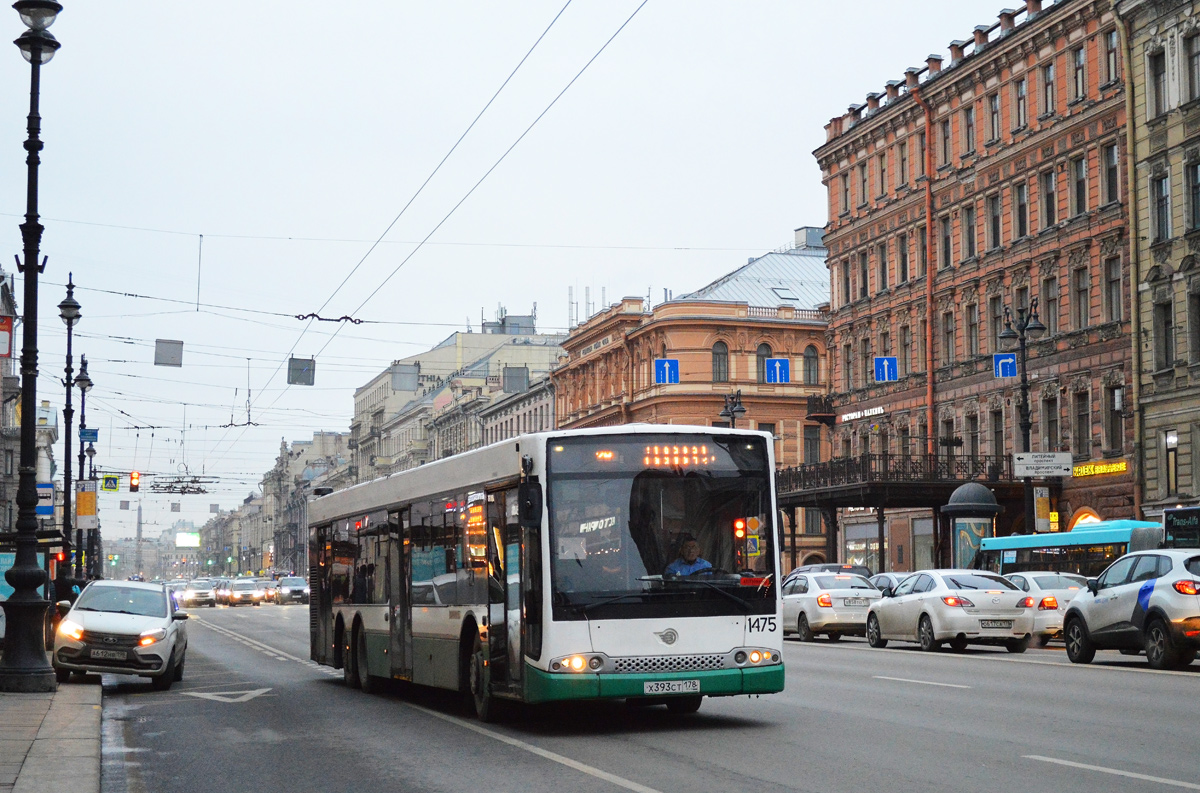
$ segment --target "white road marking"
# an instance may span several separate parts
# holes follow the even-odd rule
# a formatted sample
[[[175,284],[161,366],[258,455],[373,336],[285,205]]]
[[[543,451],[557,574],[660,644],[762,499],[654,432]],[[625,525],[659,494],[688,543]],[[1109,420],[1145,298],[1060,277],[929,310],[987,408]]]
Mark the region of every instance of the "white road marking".
[[[920,680],[881,676],[873,676],[874,679],[917,684],[960,689],[969,689],[973,687],[967,685],[962,685]]]
[[[1086,770],[1177,787],[1192,790],[1200,790],[1200,784],[1191,783],[1182,781],[1131,772],[1099,766],[1074,762],[1061,759],[1034,755],[1026,755],[1022,758],[1061,765]]]
[[[640,793],[661,793],[655,789],[640,784],[537,746],[493,731],[468,721],[409,703],[403,703],[409,707],[426,714],[539,756],[623,788]]]
[[[271,690],[271,688],[263,688],[246,691],[242,691],[206,692],[202,693],[194,692],[182,692],[185,696],[189,696],[199,698],[228,703],[242,703],[253,699]]]

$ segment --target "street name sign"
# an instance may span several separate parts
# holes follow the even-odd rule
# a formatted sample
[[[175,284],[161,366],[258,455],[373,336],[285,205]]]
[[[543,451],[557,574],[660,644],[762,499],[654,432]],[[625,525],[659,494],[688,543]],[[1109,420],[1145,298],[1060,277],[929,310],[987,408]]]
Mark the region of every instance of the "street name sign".
[[[99,441],[98,434],[98,429],[94,428],[79,428],[78,433],[79,440],[82,442],[92,442],[94,443]]]
[[[1071,452],[1031,452],[1013,454],[1014,466],[1014,476],[1023,477],[1072,476],[1073,468],[1073,458]]]

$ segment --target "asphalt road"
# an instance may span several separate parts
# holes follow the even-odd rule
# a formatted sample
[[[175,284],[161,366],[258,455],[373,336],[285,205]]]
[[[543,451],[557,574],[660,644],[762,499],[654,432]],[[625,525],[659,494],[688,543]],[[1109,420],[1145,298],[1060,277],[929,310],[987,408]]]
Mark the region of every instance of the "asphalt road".
[[[153,692],[145,680],[105,676],[103,792],[110,793],[457,791],[476,789],[530,793],[573,791],[855,791],[859,790],[1121,792],[1200,790],[1196,720],[1200,662],[1185,672],[1153,672],[1142,659],[1102,652],[1091,667],[1073,666],[1055,646],[1018,655],[987,649],[927,654],[900,644],[874,651],[860,640],[786,644],[787,691],[763,698],[706,699],[699,714],[673,717],[663,708],[631,709],[616,703],[529,709],[500,725],[483,725],[467,717],[454,694],[399,686],[374,697],[343,688],[339,673],[308,662],[308,611],[304,606],[195,610],[185,680],[166,693]]]

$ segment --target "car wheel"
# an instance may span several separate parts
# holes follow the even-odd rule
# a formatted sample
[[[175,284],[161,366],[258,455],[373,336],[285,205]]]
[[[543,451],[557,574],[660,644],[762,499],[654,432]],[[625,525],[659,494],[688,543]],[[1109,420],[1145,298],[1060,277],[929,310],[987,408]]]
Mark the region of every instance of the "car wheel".
[[[378,693],[380,679],[370,674],[368,664],[368,656],[365,636],[365,632],[360,625],[356,631],[356,648],[355,657],[358,668],[358,674],[361,690],[365,693],[369,694]]]
[[[1161,619],[1156,619],[1147,627],[1145,645],[1147,661],[1151,668],[1159,670],[1171,669],[1175,667],[1179,659],[1179,654],[1173,642],[1168,629]]]
[[[866,626],[866,635],[869,646],[873,648],[886,648],[889,640],[882,638],[877,616],[873,614],[869,614]]]
[[[68,683],[71,676],[71,671],[69,670],[55,668],[55,676],[58,683],[63,684]]]
[[[834,642],[841,640],[841,634],[837,632],[832,632],[826,635],[829,641]]]
[[[1046,647],[1053,637],[1049,634],[1042,634],[1038,636],[1037,641],[1039,647]]]
[[[917,633],[919,644],[922,650],[930,652],[940,650],[942,642],[935,639],[935,636],[931,620],[928,615],[922,615],[919,620]]]
[[[813,642],[814,636],[805,614],[801,613],[798,618],[797,629],[799,640],[803,642]]]
[[[1013,639],[1006,642],[1005,647],[1009,653],[1018,654],[1025,652],[1029,645],[1029,637],[1024,637],[1019,639]]]
[[[181,682],[184,677],[184,673],[186,653],[180,660],[175,668],[173,677],[175,682]]]
[[[174,658],[173,652],[168,661],[167,667],[163,673],[151,678],[152,688],[157,691],[166,691],[170,689],[175,679]]]
[[[1064,631],[1064,639],[1068,658],[1072,663],[1085,664],[1091,663],[1094,658],[1096,651],[1080,618],[1069,619]]]
[[[702,695],[674,697],[667,700],[666,704],[669,712],[675,714],[689,714],[697,712],[701,706],[702,700]]]
[[[948,643],[951,649],[956,652],[962,652],[967,649],[968,643],[966,637],[955,636],[957,637],[950,639]]]

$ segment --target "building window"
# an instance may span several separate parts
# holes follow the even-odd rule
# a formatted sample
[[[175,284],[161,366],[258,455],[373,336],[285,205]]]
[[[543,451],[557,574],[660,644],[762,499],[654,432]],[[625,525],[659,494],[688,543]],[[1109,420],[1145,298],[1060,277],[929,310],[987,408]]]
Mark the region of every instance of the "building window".
[[[819,535],[823,534],[821,513],[819,509],[809,508],[804,508],[804,533],[807,535]]]
[[[767,364],[767,360],[772,357],[772,348],[767,343],[763,343],[757,346],[756,355],[757,382],[762,383],[766,383]]]
[[[899,328],[899,336],[898,363],[899,375],[906,376],[910,373],[911,367],[911,347],[912,341],[910,328],[906,325]]]
[[[1089,327],[1090,311],[1090,285],[1089,273],[1087,267],[1080,267],[1072,271],[1071,278],[1071,297],[1074,329],[1083,329]]]
[[[723,383],[729,381],[729,355],[727,343],[718,340],[712,347],[712,380],[716,383]]]
[[[843,346],[842,362],[843,372],[843,387],[846,392],[853,390],[853,353],[851,344],[847,344]]]
[[[1166,112],[1167,106],[1167,90],[1165,53],[1161,52],[1149,56],[1148,67],[1151,98],[1151,105],[1153,117],[1159,116]]]
[[[997,457],[1002,457],[1005,453],[1005,438],[1003,414],[1002,409],[993,409],[990,414],[991,440],[992,454]]]
[[[1091,449],[1091,417],[1088,392],[1084,391],[1073,393],[1073,414],[1074,418],[1072,430],[1073,452],[1077,457],[1084,458],[1090,457]]]
[[[1072,183],[1072,210],[1074,216],[1085,213],[1088,207],[1087,194],[1087,164],[1085,158],[1079,157],[1071,161],[1070,168]]]
[[[869,291],[869,259],[867,251],[864,251],[859,253],[859,298],[864,298],[868,297]]]
[[[955,332],[953,312],[947,312],[942,315],[942,365],[947,365],[954,362],[955,344]]]
[[[880,153],[876,158],[878,190],[878,195],[883,198],[888,192],[887,162],[886,157],[886,153]]]
[[[941,121],[941,165],[948,165],[951,163],[952,155],[951,121],[948,119]]]
[[[803,458],[805,463],[813,463],[820,462],[820,427],[816,426],[804,426],[803,449]]]
[[[860,381],[864,387],[869,386],[873,379],[873,364],[871,352],[870,339],[864,338],[859,341],[860,353],[859,351],[861,372],[860,373]]]
[[[1058,333],[1058,314],[1059,310],[1058,293],[1059,289],[1057,277],[1051,276],[1042,280],[1041,297],[1041,320],[1046,328],[1047,335],[1054,335]]]
[[[989,341],[990,347],[993,352],[1000,352],[1001,348],[999,338],[1004,326],[1004,321],[1002,300],[1000,296],[991,296],[988,301],[989,321]]]
[[[841,213],[849,213],[851,206],[850,183],[849,175],[843,174],[840,179],[841,195]]]
[[[961,439],[956,439],[953,419],[947,419],[942,421],[942,425],[941,440],[946,442],[942,446],[945,450],[945,456],[949,465],[953,466],[956,446],[955,441]]]
[[[1105,50],[1106,78],[1106,82],[1110,83],[1118,80],[1118,35],[1115,29],[1107,32],[1104,36]]]
[[[966,444],[968,456],[972,459],[977,459],[980,455],[980,443],[979,422],[977,414],[966,415]]]
[[[881,292],[887,290],[888,286],[888,270],[887,247],[886,242],[880,244],[877,249],[877,291]]]
[[[899,234],[896,239],[896,244],[898,255],[898,283],[904,283],[909,280],[909,258],[907,234]]]
[[[1163,435],[1164,443],[1164,467],[1166,495],[1170,496],[1177,495],[1179,491],[1178,484],[1178,434],[1176,430],[1172,429],[1164,431]]]
[[[1185,172],[1188,200],[1188,230],[1195,230],[1200,229],[1200,162],[1190,163],[1185,166]]]
[[[1107,447],[1110,451],[1118,452],[1123,451],[1125,430],[1123,412],[1124,390],[1122,386],[1105,388],[1105,427]]]
[[[1041,71],[1042,89],[1042,115],[1054,114],[1056,107],[1055,65],[1051,63],[1043,67]]]
[[[1087,94],[1087,71],[1086,52],[1083,46],[1075,49],[1071,52],[1071,58],[1073,73],[1073,99],[1077,100],[1084,99]]]
[[[1027,311],[1029,307],[1029,288],[1026,286],[1018,286],[1014,292],[1014,308],[1021,312]]]
[[[852,443],[850,436],[844,436],[842,439],[842,457],[847,458],[853,456]]]
[[[1028,124],[1027,107],[1027,80],[1023,78],[1016,81],[1014,85],[1014,108],[1013,117],[1016,125],[1014,131],[1024,128]]]
[[[989,142],[999,141],[1001,137],[1001,125],[1000,98],[998,93],[993,93],[987,97],[989,128]]]
[[[921,225],[918,230],[918,264],[919,268],[918,277],[926,274],[928,263],[928,243],[926,227]]]
[[[968,107],[962,112],[963,132],[963,150],[965,154],[971,154],[975,152],[975,138],[976,136],[974,107]]]
[[[1060,442],[1059,413],[1058,397],[1054,396],[1042,401],[1042,451],[1049,452],[1058,451]]]
[[[999,194],[994,194],[987,197],[986,202],[988,217],[988,235],[987,244],[989,250],[994,250],[1001,246],[1002,221],[1001,216],[1001,199]]]
[[[976,213],[974,205],[969,205],[963,208],[962,219],[962,226],[963,244],[960,248],[965,261],[976,257],[976,240],[977,236],[976,227]]]
[[[1057,223],[1056,173],[1052,170],[1048,170],[1040,175],[1042,221],[1041,228],[1048,229]]]
[[[1200,293],[1193,292],[1188,294],[1187,301],[1189,336],[1189,363],[1200,363]]]
[[[1120,257],[1110,257],[1104,261],[1104,272],[1105,292],[1104,296],[1106,321],[1112,322],[1121,321],[1123,317],[1122,290],[1122,263]]]
[[[1189,102],[1200,98],[1200,35],[1192,35],[1185,40],[1186,75],[1186,83]]]
[[[916,352],[914,371],[924,371],[926,364],[926,355],[927,333],[929,329],[928,322],[925,318],[919,321],[918,336],[915,341],[914,348]]]
[[[819,382],[819,358],[817,350],[814,346],[810,345],[804,350],[803,357],[803,371],[804,383],[807,385],[817,385]]]
[[[842,269],[842,298],[843,304],[849,304],[853,300],[851,288],[851,281],[850,262],[843,262]]]
[[[906,457],[911,454],[911,446],[910,431],[908,427],[901,427],[898,431],[898,452],[900,456]]]
[[[1163,242],[1171,237],[1170,221],[1170,201],[1168,180],[1166,176],[1152,178],[1150,182],[1151,192],[1152,232],[1154,242]]]
[[[1104,204],[1116,203],[1119,199],[1119,165],[1117,148],[1116,144],[1102,147],[1102,158],[1104,170]]]
[[[1027,186],[1023,181],[1013,186],[1013,205],[1015,237],[1019,239],[1028,236],[1028,197]]]
[[[975,303],[965,306],[966,324],[966,332],[967,356],[975,356],[980,353],[979,346],[979,318],[978,307]]]
[[[858,164],[859,184],[859,204],[863,205],[867,204],[869,196],[869,177],[867,163]]]
[[[897,149],[898,153],[898,163],[897,186],[900,187],[907,186],[909,181],[908,164],[908,145],[906,141],[902,141],[898,145]]]
[[[918,176],[924,176],[926,172],[926,138],[924,132],[918,132],[916,136],[917,142],[917,155],[916,164]]]
[[[1155,365],[1157,370],[1165,370],[1174,366],[1175,358],[1175,351],[1173,305],[1168,301],[1167,303],[1155,303],[1153,313],[1155,341]]]
[[[952,227],[950,215],[945,215],[940,220],[941,236],[940,249],[940,260],[941,264],[940,269],[945,269],[952,266],[952,258],[951,235]]]

